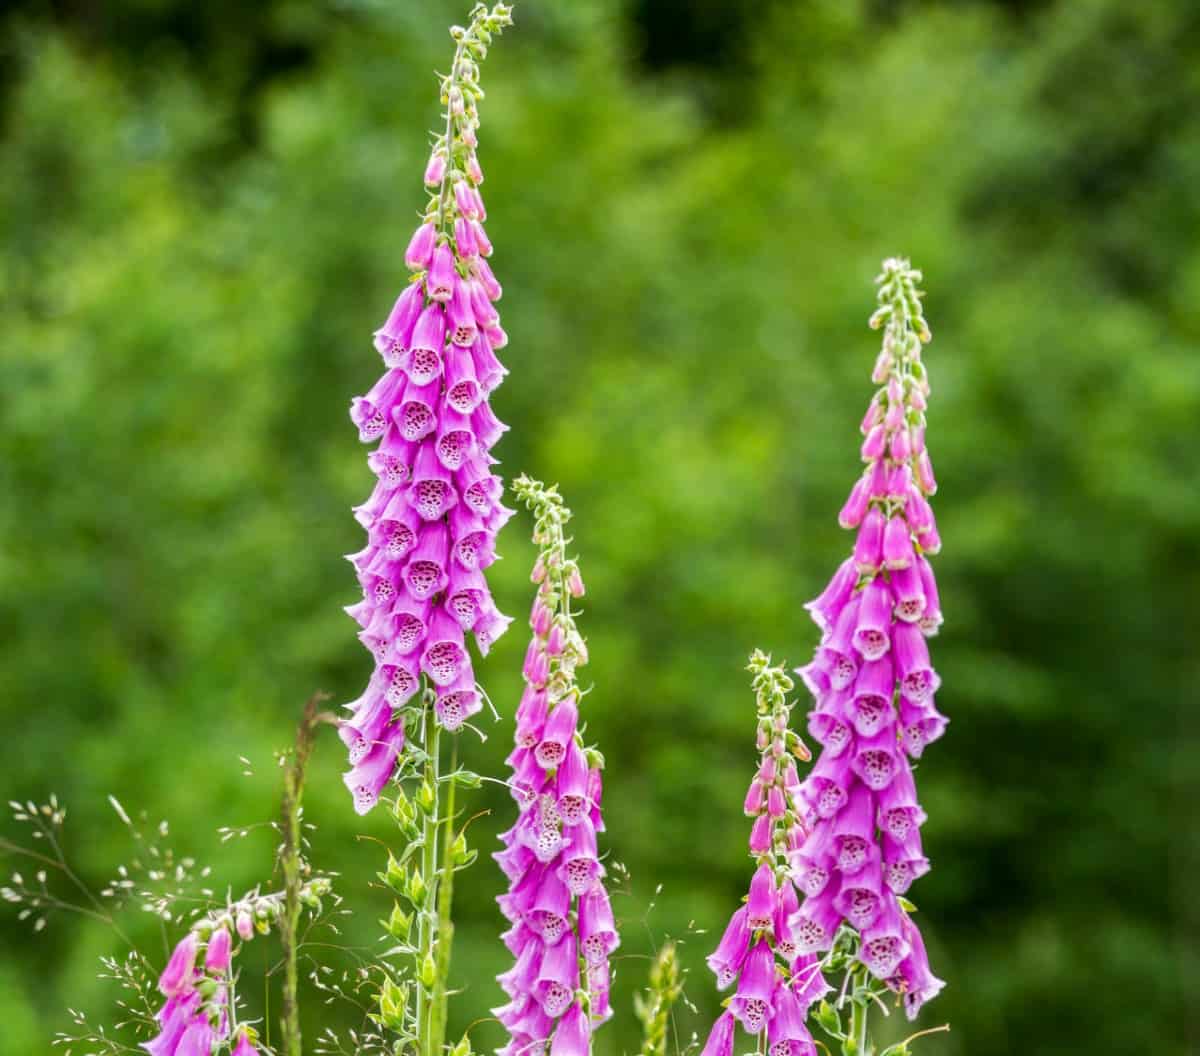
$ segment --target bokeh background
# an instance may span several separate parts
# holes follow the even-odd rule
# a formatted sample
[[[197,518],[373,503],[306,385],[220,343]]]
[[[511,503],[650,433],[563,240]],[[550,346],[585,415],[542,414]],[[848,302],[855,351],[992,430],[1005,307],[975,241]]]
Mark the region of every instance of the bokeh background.
[[[608,846],[632,878],[616,902],[626,925],[613,1023],[600,1035],[599,1053],[636,1049],[630,1003],[654,943],[682,935],[696,1014],[679,1011],[680,1036],[706,1031],[717,1000],[702,959],[730,911],[748,879],[740,801],[755,758],[745,656],[754,645],[801,664],[817,635],[802,611],[849,546],[834,517],[857,470],[857,432],[878,337],[865,328],[879,258],[906,253],[926,272],[931,445],[938,471],[944,629],[934,646],[952,726],[920,768],[933,872],[913,890],[946,992],[920,1020],[954,1029],[923,1043],[928,1054],[1200,1052],[1198,892],[1200,500],[1200,8],[1188,3],[1073,0],[938,3],[853,0],[524,0],[486,67],[481,149],[512,372],[494,404],[513,429],[499,449],[506,467],[562,483],[588,583],[589,729],[607,755]],[[356,592],[344,555],[360,545],[350,510],[372,483],[345,409],[381,369],[368,339],[405,277],[401,254],[423,198],[419,184],[452,22],[465,19],[467,2],[30,0],[7,4],[0,25],[0,705],[3,796],[67,802],[69,853],[96,886],[129,854],[105,795],[171,820],[175,848],[211,865],[217,892],[269,881],[274,841],[267,829],[221,845],[215,828],[272,818],[278,785],[272,759],[313,688],[354,698],[370,667],[341,608]],[[72,1005],[104,1019],[114,995],[95,960],[120,946],[104,928],[55,916],[38,935],[8,912],[0,920],[0,1052],[43,1053]],[[390,826],[381,812],[359,822],[341,785],[342,747],[330,733],[317,751],[308,801],[316,864],[342,872],[346,944],[371,945],[387,906],[369,884]],[[458,1027],[497,1003],[499,873],[487,858],[459,880]],[[476,769],[498,774],[509,740],[525,632],[517,625],[480,670],[504,718],[463,749]],[[493,582],[503,608],[522,617],[529,604],[527,518],[507,528]],[[474,834],[485,853],[513,813],[503,794],[480,792]],[[307,1027],[358,1025],[352,1009],[309,1002]],[[135,913],[126,923],[151,953],[162,949],[155,927]],[[498,1043],[494,1023],[474,1030],[478,1049]]]

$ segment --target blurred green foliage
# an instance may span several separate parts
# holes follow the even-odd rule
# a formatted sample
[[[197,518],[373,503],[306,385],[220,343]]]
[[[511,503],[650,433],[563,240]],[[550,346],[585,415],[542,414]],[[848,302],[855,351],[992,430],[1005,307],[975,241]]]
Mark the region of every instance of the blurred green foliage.
[[[481,149],[512,372],[494,404],[513,429],[500,448],[506,467],[562,483],[588,583],[589,729],[607,755],[608,846],[631,869],[615,1021],[600,1037],[604,1054],[636,1047],[630,995],[643,984],[653,941],[721,924],[747,882],[741,797],[755,759],[744,657],[755,644],[800,664],[816,641],[799,603],[818,592],[849,544],[834,516],[856,472],[856,434],[877,339],[864,328],[878,259],[900,251],[925,269],[932,328],[930,442],[938,469],[944,631],[934,644],[951,729],[920,766],[933,871],[914,891],[945,992],[921,1020],[954,1024],[922,1050],[937,1054],[1149,1052],[1177,1056],[1200,1049],[1197,599],[1200,595],[1200,11],[1193,5],[1071,0],[1020,5],[839,2],[712,5],[672,38],[683,4],[526,1],[488,63]],[[404,278],[402,252],[416,215],[436,81],[464,3],[184,4],[170,0],[16,5],[5,16],[0,188],[0,696],[4,798],[57,794],[72,807],[70,853],[99,885],[123,854],[105,794],[171,819],[177,847],[213,864],[213,889],[241,891],[271,868],[270,831],[220,846],[214,829],[272,817],[278,781],[270,757],[315,686],[351,700],[370,668],[345,615],[360,530],[348,512],[372,483],[344,411],[381,369],[368,339]],[[113,994],[95,978],[96,955],[116,948],[107,932],[57,917],[37,937],[8,913],[0,923],[0,1052],[43,1052],[72,1004],[104,1017]],[[385,909],[369,882],[389,827],[381,811],[359,823],[339,781],[343,750],[332,736],[318,749],[308,801],[315,853],[355,909],[344,941],[371,944]],[[498,1003],[500,873],[485,859],[459,883],[458,1028]],[[519,623],[479,671],[505,718],[464,750],[474,768],[498,774],[509,740],[524,636]],[[522,618],[529,602],[527,522],[508,527],[493,582],[503,608]],[[704,1031],[716,1004],[699,936],[680,947],[700,1016],[679,1012],[680,1032]],[[492,790],[473,832],[482,845],[510,822],[512,804]],[[307,1023],[355,1024],[353,1010],[309,1002]],[[479,1049],[498,1040],[488,1023],[473,1033]]]

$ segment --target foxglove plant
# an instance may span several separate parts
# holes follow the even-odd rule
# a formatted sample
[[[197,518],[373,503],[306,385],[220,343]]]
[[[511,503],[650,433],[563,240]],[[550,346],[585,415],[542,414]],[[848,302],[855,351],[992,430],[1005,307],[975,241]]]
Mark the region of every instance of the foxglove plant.
[[[287,892],[266,896],[250,894],[220,912],[195,922],[175,947],[157,982],[164,1001],[156,1016],[159,1032],[153,1039],[140,1045],[152,1056],[211,1056],[225,1052],[235,1056],[256,1056],[258,1037],[254,1027],[239,1023],[234,958],[256,934],[265,934],[274,927],[282,931],[287,925]],[[321,897],[330,893],[330,881],[322,876],[303,885],[299,896],[303,904],[319,909]]]
[[[706,959],[720,990],[735,989],[713,1026],[701,1056],[731,1056],[737,1023],[755,1040],[756,1051],[776,1056],[816,1056],[816,1048],[805,1022],[810,1007],[828,991],[819,957],[802,951],[789,923],[799,903],[789,868],[788,849],[803,841],[804,804],[798,799],[800,784],[795,759],[809,759],[807,749],[789,726],[793,681],[761,651],[755,650],[748,665],[756,697],[758,766],[745,799],[744,812],[753,819],[748,847],[755,867],[745,901],[733,914],[715,951]]]
[[[464,637],[471,632],[483,656],[511,622],[495,606],[483,572],[495,558],[495,536],[512,512],[501,506],[502,486],[489,451],[507,428],[494,416],[487,398],[507,373],[494,354],[507,340],[494,305],[502,293],[488,262],[493,249],[483,226],[487,214],[479,188],[484,178],[477,156],[479,66],[494,35],[512,22],[509,6],[475,6],[469,26],[451,29],[457,47],[450,71],[441,81],[446,126],[436,140],[423,178],[431,197],[404,254],[411,279],[374,339],[387,370],[368,393],[351,401],[351,417],[363,442],[377,444],[367,461],[378,480],[372,494],[354,513],[367,532],[367,547],[351,556],[364,599],[347,610],[361,627],[359,638],[375,658],[375,672],[342,728],[351,766],[344,779],[359,814],[370,810],[393,775],[406,738],[405,706],[418,697],[423,682],[431,688],[437,725],[454,732],[483,707]]]
[[[905,259],[887,259],[877,280],[879,306],[870,319],[872,328],[883,327],[883,342],[871,379],[879,386],[862,423],[864,472],[839,515],[842,527],[858,530],[853,550],[820,597],[805,606],[823,633],[813,661],[799,672],[815,700],[807,728],[823,750],[801,787],[807,836],[794,842],[790,856],[794,879],[806,897],[789,922],[800,951],[825,954],[829,968],[847,966],[852,1023],[844,1030],[836,1010],[824,1005],[819,1020],[841,1041],[846,1055],[871,1053],[865,1014],[872,1000],[889,989],[900,995],[910,1020],[945,984],[932,974],[906,895],[912,882],[929,870],[919,833],[926,816],[917,799],[912,764],[947,726],[933,701],[940,682],[930,663],[926,638],[936,634],[942,619],[935,579],[928,560],[941,546],[929,500],[936,487],[925,439],[925,410],[929,387],[920,349],[930,338],[917,286],[921,276]]]
[[[516,716],[515,748],[507,760],[511,768],[510,789],[519,806],[519,821],[501,837],[505,849],[494,856],[509,880],[509,890],[497,900],[511,926],[503,938],[516,963],[497,979],[511,1001],[494,1011],[510,1036],[501,1056],[529,1056],[543,1052],[549,1040],[551,1056],[584,1056],[591,1051],[591,1031],[609,1017],[609,956],[619,943],[597,848],[597,833],[605,830],[601,810],[601,755],[583,742],[579,711],[583,695],[576,682],[576,670],[587,662],[587,649],[575,623],[570,603],[585,592],[577,562],[567,556],[564,528],[571,515],[556,490],[523,476],[514,482],[513,491],[535,515],[534,541],[540,548],[531,579],[538,587],[529,620],[533,633],[522,670],[526,686]]]
[[[393,776],[399,779],[391,810],[407,843],[379,877],[398,898],[385,925],[398,966],[384,971],[374,1021],[396,1036],[395,1051],[413,1048],[423,1056],[441,1056],[446,1032],[454,875],[476,857],[466,846],[465,826],[456,828],[456,789],[479,786],[480,776],[458,768],[455,742],[449,772],[442,771],[440,731],[458,732],[483,706],[465,641],[470,632],[483,656],[511,622],[495,606],[483,571],[495,560],[495,536],[512,513],[501,504],[503,487],[490,452],[506,428],[493,414],[487,398],[507,373],[494,354],[508,342],[494,305],[502,293],[488,263],[493,248],[483,226],[487,214],[479,190],[484,177],[477,156],[479,67],[494,37],[512,22],[510,6],[476,4],[468,26],[450,30],[456,46],[450,70],[440,81],[446,123],[435,139],[423,180],[431,192],[423,217],[404,252],[411,279],[374,339],[387,371],[368,393],[352,402],[351,415],[363,441],[377,444],[367,461],[379,480],[371,497],[354,512],[369,534],[366,548],[352,556],[364,597],[348,610],[361,626],[360,638],[375,657],[375,673],[340,730],[352,763],[344,778],[359,813],[370,811]],[[402,788],[406,777],[415,788],[411,798]],[[465,1038],[454,1051],[470,1051]]]

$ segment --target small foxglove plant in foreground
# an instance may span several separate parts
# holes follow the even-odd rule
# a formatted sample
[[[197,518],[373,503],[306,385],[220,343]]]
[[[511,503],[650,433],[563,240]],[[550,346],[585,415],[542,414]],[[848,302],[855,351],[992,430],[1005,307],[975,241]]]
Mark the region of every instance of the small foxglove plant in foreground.
[[[316,874],[304,856],[302,793],[306,767],[318,727],[333,718],[317,709],[324,696],[318,693],[308,702],[293,750],[278,755],[286,783],[280,822],[268,825],[281,836],[276,859],[283,876],[283,889],[267,895],[256,889],[220,905],[208,885],[211,871],[167,846],[168,826],[164,820],[148,833],[145,814],[135,821],[113,796],[108,800],[133,841],[134,855],[99,892],[93,891],[66,859],[62,837],[66,811],[53,796],[46,806],[13,803],[15,821],[29,823],[37,848],[0,838],[0,850],[39,864],[32,885],[18,872],[0,891],[1,898],[21,907],[20,918],[33,917],[35,931],[44,927],[49,913],[74,913],[107,925],[130,951],[123,959],[103,957],[101,977],[116,982],[124,993],[118,1002],[121,1018],[111,1027],[92,1027],[82,1012],[71,1010],[77,1033],[59,1033],[54,1042],[70,1052],[83,1045],[92,1056],[110,1056],[137,1051],[128,1043],[132,1040],[153,1056],[253,1056],[257,1053],[299,1056],[301,1049],[297,1004],[297,954],[303,942],[300,925],[306,913],[310,919],[304,935],[321,923],[336,937],[337,929],[323,903],[331,902],[337,915],[343,914],[329,876]],[[280,1049],[270,1047],[271,1023],[248,1017],[238,986],[237,955],[256,935],[276,935],[282,955]],[[187,925],[160,973],[124,929],[123,911],[137,907],[167,926]],[[223,842],[260,826],[220,829]]]
[[[920,349],[930,338],[917,288],[921,275],[903,259],[887,259],[878,280],[878,304],[870,326],[883,329],[883,343],[871,378],[878,387],[862,424],[864,469],[838,519],[844,528],[858,530],[854,548],[822,594],[806,607],[823,633],[813,661],[799,671],[814,699],[807,727],[823,751],[802,786],[807,836],[794,844],[790,857],[795,881],[806,897],[790,925],[800,950],[826,954],[826,968],[846,971],[837,1008],[823,1004],[818,1019],[841,1044],[846,1056],[871,1056],[866,1012],[890,991],[899,995],[910,1020],[945,985],[930,970],[922,937],[905,896],[914,880],[929,870],[919,833],[926,816],[917,799],[912,764],[947,725],[933,702],[940,680],[931,666],[926,639],[936,633],[942,619],[934,576],[927,558],[941,546],[928,498],[936,487],[925,439],[925,410],[929,387]],[[885,1051],[891,1056],[908,1052],[906,1042]],[[851,1020],[844,1025],[839,1012],[849,1003]]]
[[[802,952],[791,931],[791,919],[799,904],[790,873],[788,849],[803,840],[803,806],[798,796],[800,783],[795,760],[810,758],[800,739],[789,727],[793,681],[761,651],[754,651],[749,663],[756,700],[759,765],[746,796],[745,813],[754,819],[748,844],[755,867],[745,901],[734,913],[708,963],[719,989],[735,988],[713,1027],[701,1056],[732,1056],[738,1022],[755,1043],[757,1052],[768,1051],[771,1056],[817,1056],[806,1022],[808,1009],[829,991],[818,956]]]
[[[286,891],[266,896],[248,895],[219,913],[198,920],[178,942],[158,980],[158,987],[165,1000],[156,1015],[159,1030],[155,1037],[141,1045],[151,1056],[207,1056],[228,1051],[233,1056],[257,1056],[258,1031],[252,1026],[238,1023],[237,976],[234,960],[241,948],[258,934],[265,934],[286,921],[288,899]],[[321,897],[330,893],[330,880],[318,877],[302,885],[299,894],[300,903],[319,910]]]
[[[522,669],[526,687],[516,715],[515,748],[508,760],[512,773],[509,787],[521,810],[517,823],[501,836],[505,849],[494,856],[509,880],[509,890],[497,900],[511,926],[503,938],[516,963],[498,979],[511,1001],[494,1012],[510,1034],[501,1056],[521,1056],[542,1051],[551,1038],[551,1056],[587,1056],[593,1028],[611,1016],[609,956],[619,942],[597,847],[597,834],[605,829],[601,809],[601,755],[584,744],[579,708],[584,695],[576,682],[576,670],[588,661],[587,648],[577,628],[570,603],[585,593],[577,562],[568,556],[564,528],[572,515],[555,489],[523,476],[513,483],[513,490],[534,515],[533,541],[540,548],[531,578],[538,587],[530,617],[532,637]]]

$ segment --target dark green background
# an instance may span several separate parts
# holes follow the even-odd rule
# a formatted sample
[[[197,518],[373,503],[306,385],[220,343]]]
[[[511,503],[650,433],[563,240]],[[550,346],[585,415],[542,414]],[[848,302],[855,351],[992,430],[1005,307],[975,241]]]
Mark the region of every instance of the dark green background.
[[[632,872],[614,1021],[597,1051],[618,1054],[637,1045],[629,1007],[652,938],[723,924],[749,878],[740,802],[753,762],[751,699],[742,665],[755,644],[799,664],[816,640],[800,604],[819,590],[849,545],[834,517],[857,470],[857,432],[878,337],[865,328],[879,258],[904,252],[926,271],[931,443],[939,479],[944,634],[933,643],[951,726],[919,771],[934,871],[913,889],[937,969],[950,985],[921,1023],[953,1022],[953,1033],[925,1042],[927,1054],[1197,1052],[1198,594],[1200,587],[1200,9],[1189,3],[1068,0],[1020,3],[525,1],[487,65],[481,149],[512,372],[494,407],[514,427],[499,449],[506,468],[562,482],[589,586],[590,730],[607,756],[608,847]],[[67,1],[8,5],[0,66],[0,709],[3,798],[60,795],[70,806],[70,852],[97,884],[125,854],[105,794],[172,819],[176,845],[214,865],[214,887],[240,890],[270,871],[270,835],[219,845],[214,829],[271,817],[276,789],[271,757],[312,688],[355,697],[370,665],[341,609],[356,591],[344,554],[360,546],[350,508],[372,484],[345,407],[381,370],[369,338],[405,277],[401,253],[423,199],[419,183],[450,24],[468,3]],[[96,955],[117,949],[108,933],[58,917],[36,938],[8,912],[0,923],[0,1052],[42,1053],[72,1004],[104,1017],[111,993],[95,980]],[[384,905],[367,887],[380,852],[354,834],[391,835],[381,812],[359,823],[339,782],[343,749],[330,734],[318,749],[309,800],[316,854],[355,910],[347,941],[372,942]],[[499,872],[486,858],[460,882],[459,1026],[497,1002]],[[509,739],[525,632],[518,624],[479,671],[505,719],[464,750],[474,768],[498,774]],[[529,607],[527,518],[508,527],[492,581],[503,608],[521,618]],[[681,1030],[706,1029],[716,998],[702,961],[709,935],[685,946],[699,1016],[680,1013]],[[475,837],[486,852],[514,809],[502,795],[478,793]],[[351,1020],[310,1002],[308,1025]]]

